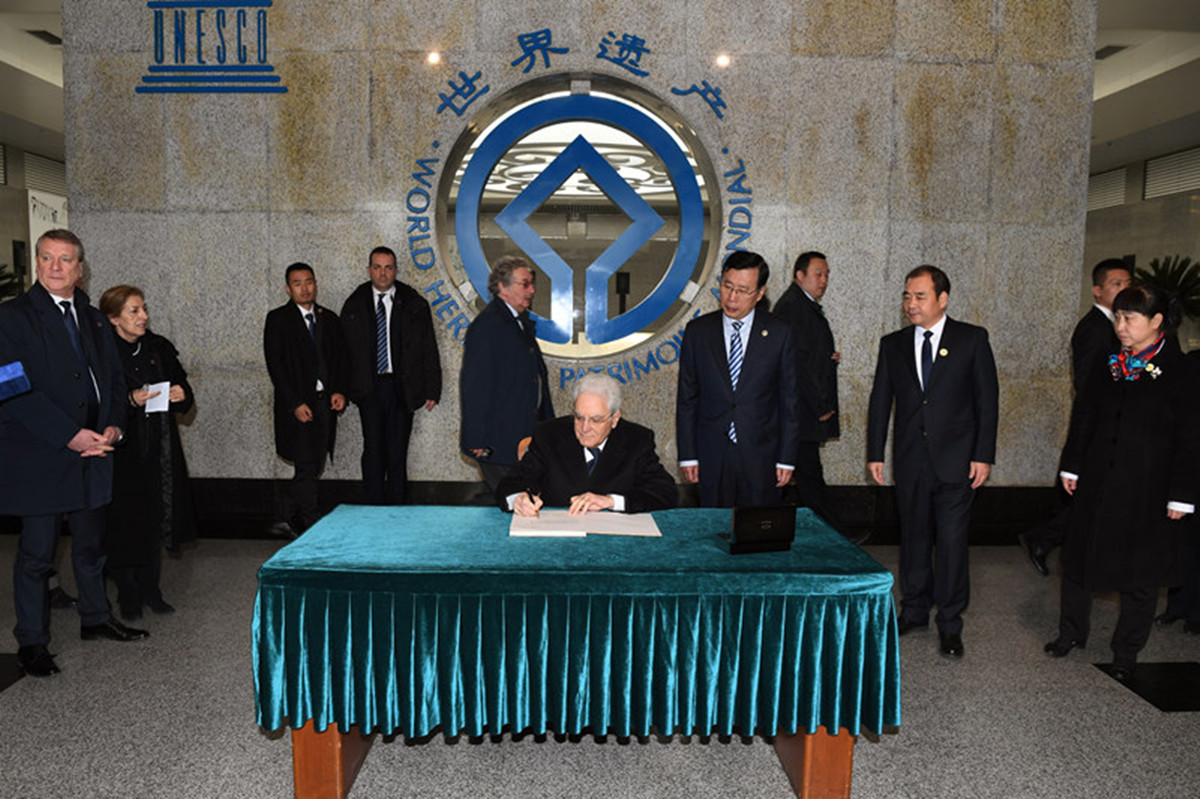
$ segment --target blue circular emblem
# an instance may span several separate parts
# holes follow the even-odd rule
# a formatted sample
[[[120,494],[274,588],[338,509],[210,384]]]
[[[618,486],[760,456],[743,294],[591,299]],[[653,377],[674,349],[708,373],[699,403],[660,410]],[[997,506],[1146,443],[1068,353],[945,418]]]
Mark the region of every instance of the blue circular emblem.
[[[574,269],[529,225],[528,218],[573,174],[582,170],[630,220],[630,225],[596,259],[586,266],[584,280],[584,334],[590,344],[604,344],[641,331],[667,313],[686,287],[701,256],[705,222],[704,205],[697,177],[686,153],[654,117],[632,105],[607,98],[580,94],[549,98],[531,103],[502,121],[481,142],[468,163],[462,177],[455,212],[455,234],[462,263],[473,288],[486,298],[489,267],[480,238],[480,208],[489,175],[507,151],[530,132],[559,122],[588,121],[611,125],[638,139],[661,159],[667,170],[678,204],[680,222],[677,248],[667,270],[653,290],[631,309],[610,318],[608,303],[608,280],[665,224],[661,217],[618,173],[583,135],[577,137],[494,218],[496,223],[550,279],[550,318],[538,317],[538,337],[550,343],[565,344],[571,342],[574,312]]]

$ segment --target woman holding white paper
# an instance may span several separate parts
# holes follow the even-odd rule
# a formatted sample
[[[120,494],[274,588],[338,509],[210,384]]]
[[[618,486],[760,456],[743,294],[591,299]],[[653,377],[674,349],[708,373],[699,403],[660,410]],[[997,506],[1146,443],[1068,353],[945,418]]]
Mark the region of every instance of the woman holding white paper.
[[[124,437],[115,449],[113,499],[109,508],[106,538],[107,572],[117,585],[119,613],[126,620],[141,618],[143,605],[160,614],[172,613],[175,609],[163,599],[159,583],[162,546],[177,554],[181,544],[195,538],[194,518],[186,465],[179,436],[176,414],[185,413],[193,406],[193,394],[175,347],[167,339],[148,330],[148,314],[143,292],[134,286],[117,285],[104,292],[98,306],[111,322],[128,389],[129,414]]]

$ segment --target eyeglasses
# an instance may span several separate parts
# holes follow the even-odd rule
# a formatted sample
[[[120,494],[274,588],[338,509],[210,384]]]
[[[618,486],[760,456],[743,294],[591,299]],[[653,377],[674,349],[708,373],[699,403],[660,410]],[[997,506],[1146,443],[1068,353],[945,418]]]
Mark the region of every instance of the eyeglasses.
[[[580,424],[589,423],[597,426],[603,423],[612,417],[612,412],[604,415],[584,416],[576,413],[572,415],[576,424]]]
[[[721,285],[721,289],[737,296],[749,296],[755,294],[758,290],[757,288],[749,289],[737,286],[727,281],[722,281]]]

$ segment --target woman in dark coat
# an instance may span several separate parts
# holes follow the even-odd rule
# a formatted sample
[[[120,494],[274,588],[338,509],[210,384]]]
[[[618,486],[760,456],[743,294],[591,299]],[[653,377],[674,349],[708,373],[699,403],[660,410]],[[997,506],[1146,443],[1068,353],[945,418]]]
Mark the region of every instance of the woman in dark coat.
[[[1086,645],[1093,590],[1120,592],[1120,612],[1112,640],[1114,678],[1130,681],[1137,654],[1145,644],[1152,626],[1159,587],[1182,583],[1181,565],[1186,525],[1182,518],[1194,512],[1198,486],[1197,459],[1200,455],[1196,369],[1167,335],[1180,321],[1179,305],[1165,291],[1148,284],[1133,284],[1114,300],[1115,329],[1123,349],[1110,357],[1108,374],[1093,375],[1076,399],[1068,441],[1063,453],[1062,484],[1075,497],[1062,559],[1064,570],[1058,638],[1044,647],[1054,657],[1064,657],[1072,648]]]
[[[163,598],[159,584],[162,545],[175,553],[183,542],[195,539],[194,515],[186,467],[175,414],[187,412],[193,405],[193,394],[173,344],[148,330],[148,316],[142,290],[121,284],[108,289],[102,296],[98,307],[110,320],[125,374],[130,411],[123,440],[115,448],[113,499],[109,508],[106,538],[107,571],[117,585],[120,614],[126,620],[141,618],[143,604],[159,615],[175,611]],[[144,406],[161,392],[146,390],[147,385],[169,383],[169,412],[145,413]]]

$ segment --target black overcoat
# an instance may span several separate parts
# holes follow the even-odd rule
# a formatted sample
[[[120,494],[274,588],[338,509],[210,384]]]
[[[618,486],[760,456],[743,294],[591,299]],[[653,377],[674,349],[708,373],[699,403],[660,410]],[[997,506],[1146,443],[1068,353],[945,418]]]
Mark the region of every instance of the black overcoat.
[[[1197,371],[1194,363],[1169,345],[1151,361],[1162,371],[1156,379],[1145,373],[1136,381],[1114,380],[1107,373],[1088,377],[1075,401],[1070,432],[1063,456],[1062,469],[1079,477],[1062,558],[1064,570],[1077,583],[1099,590],[1126,590],[1174,585],[1181,582],[1182,546],[1187,524],[1166,518],[1168,500],[1196,504],[1199,485],[1200,421],[1197,411]]]
[[[194,395],[175,347],[169,340],[148,330],[135,344],[117,338],[114,330],[115,345],[121,356],[126,387],[129,392],[148,384],[166,382],[183,387],[184,400],[170,403],[169,412],[146,414],[143,408],[130,408],[124,436],[111,455],[114,462],[113,500],[109,508],[105,548],[109,565],[118,567],[148,564],[156,557],[161,540],[170,550],[196,538],[194,508],[186,463],[178,429],[177,414],[187,413],[194,405]]]

